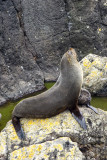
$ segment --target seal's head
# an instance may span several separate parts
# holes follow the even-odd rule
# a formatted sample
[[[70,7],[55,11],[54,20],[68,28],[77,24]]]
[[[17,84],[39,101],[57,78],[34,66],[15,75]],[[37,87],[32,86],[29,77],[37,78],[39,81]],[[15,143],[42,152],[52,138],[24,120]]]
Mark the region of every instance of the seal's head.
[[[66,54],[67,60],[68,60],[70,64],[75,61],[77,61],[77,55],[75,49],[71,48],[64,54]]]
[[[64,68],[64,63],[67,67],[68,66],[70,65],[70,66],[76,63],[77,63],[77,56],[76,51],[72,48],[70,48],[63,56],[61,62],[61,64]]]
[[[73,58],[74,56],[76,60],[77,59],[77,55],[75,49],[71,48],[66,52],[66,54],[72,56]]]
[[[77,55],[75,50],[72,48],[70,48],[63,56],[61,62],[61,71],[62,71],[66,72],[70,69],[69,68],[78,63],[77,59]],[[64,71],[64,70],[65,70],[66,71]]]

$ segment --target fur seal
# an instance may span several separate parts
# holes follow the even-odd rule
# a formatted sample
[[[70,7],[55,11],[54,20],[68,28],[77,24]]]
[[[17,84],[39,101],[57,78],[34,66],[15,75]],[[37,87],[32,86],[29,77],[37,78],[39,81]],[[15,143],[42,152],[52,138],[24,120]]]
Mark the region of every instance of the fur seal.
[[[82,88],[80,92],[80,94],[78,100],[78,104],[81,105],[87,105],[85,106],[91,109],[96,113],[98,114],[98,112],[96,108],[90,105],[91,99],[92,99],[91,96],[90,92],[87,90],[83,88]]]
[[[78,61],[77,60],[77,55],[74,49],[72,48],[70,48],[63,56],[61,60],[60,69],[60,74],[58,79],[54,85],[48,90],[38,95],[33,97],[27,98],[18,103],[14,109],[12,115],[12,122],[17,134],[20,139],[24,139],[25,138],[24,135],[20,122],[20,118],[45,118],[54,116],[68,109],[81,126],[82,128],[87,129],[87,128],[84,117],[82,115],[79,110],[78,106],[77,106],[79,94],[81,89],[83,78],[83,72],[81,67]]]

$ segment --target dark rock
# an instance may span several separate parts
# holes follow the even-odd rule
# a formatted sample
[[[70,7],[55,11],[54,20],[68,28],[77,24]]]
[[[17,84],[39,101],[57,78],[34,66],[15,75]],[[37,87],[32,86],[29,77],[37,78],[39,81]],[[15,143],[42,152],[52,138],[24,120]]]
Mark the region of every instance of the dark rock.
[[[23,32],[21,28],[20,29],[20,25],[17,13],[14,6],[13,5],[12,1],[2,1],[0,4],[1,13],[0,14],[0,19],[1,23],[0,28],[0,104],[4,104],[7,100],[16,99],[25,95],[32,92],[42,89],[44,85],[44,78],[42,73],[39,67],[35,61],[32,55],[27,49],[25,44]]]
[[[106,0],[99,1],[73,0],[49,0],[51,1],[45,0],[46,1],[38,0],[28,0],[24,1],[20,0],[1,0],[0,5],[0,70],[0,96],[6,99],[2,101],[3,104],[5,100],[16,99],[26,94],[39,90],[43,88],[44,79],[48,81],[56,80],[58,76],[59,72],[59,66],[60,60],[63,54],[67,51],[70,46],[75,48],[78,52],[80,58],[84,57],[87,54],[91,53],[95,53],[103,56],[107,56],[107,41],[106,37],[107,29],[106,30],[107,22],[106,7],[107,5]]]
[[[26,36],[28,40],[32,46],[34,51],[34,55],[36,58],[37,62],[39,66],[43,72],[45,77],[45,80],[54,80],[58,77],[59,65],[60,60],[65,51],[67,51],[68,48],[70,43],[68,27],[67,19],[67,15],[65,9],[65,4],[63,0],[49,0],[51,1],[45,0],[46,1],[38,0],[29,0],[25,1],[22,1],[21,3],[23,15],[23,19],[24,29]]]
[[[84,55],[86,55],[90,53],[93,53],[98,54],[103,56],[107,56],[107,26],[106,28],[107,22],[107,4],[106,0],[99,1],[95,0],[97,1],[90,0],[90,1],[83,0],[79,1],[81,0],[74,1],[76,0],[70,1],[72,0],[65,0],[67,5],[67,9],[69,21],[69,28],[71,41],[72,47],[77,48],[79,52],[80,57],[84,57]],[[106,49],[106,53],[105,51]]]

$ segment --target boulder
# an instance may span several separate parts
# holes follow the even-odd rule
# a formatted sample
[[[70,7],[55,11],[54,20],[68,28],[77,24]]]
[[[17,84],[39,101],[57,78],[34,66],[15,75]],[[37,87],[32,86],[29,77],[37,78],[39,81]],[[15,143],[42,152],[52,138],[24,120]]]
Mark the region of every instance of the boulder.
[[[81,60],[81,63],[80,61],[83,71],[84,78],[83,83],[83,87],[90,91],[90,92],[92,95],[103,96],[107,96],[107,57],[104,57],[98,56],[94,54],[90,54],[88,55]]]
[[[26,139],[25,141],[22,141],[18,138],[11,121],[8,122],[5,128],[1,131],[0,136],[0,160],[4,160],[6,159],[10,160],[15,159],[29,159],[27,160],[34,159],[40,160],[45,159],[57,159],[72,159],[83,160],[84,158],[89,160],[92,159],[98,159],[103,160],[107,158],[107,141],[106,143],[107,137],[107,112],[104,111],[100,109],[98,109],[99,114],[97,114],[88,108],[84,106],[80,108],[80,110],[85,118],[87,126],[87,130],[83,130],[77,122],[72,116],[70,112],[66,111],[54,117],[43,119],[21,119],[21,124],[23,128],[25,133]]]
[[[24,159],[31,160],[29,159],[42,160],[47,160],[51,159],[52,160],[57,160],[55,159],[59,160],[63,159],[70,160],[68,159],[76,160],[74,159],[83,160],[84,158],[84,157],[82,153],[79,149],[77,145],[77,143],[71,141],[71,139],[67,137],[62,137],[51,141],[47,141],[40,144],[35,144],[28,146],[30,147],[26,146],[24,147],[14,151],[11,153],[10,154],[8,159],[12,160],[13,159]]]

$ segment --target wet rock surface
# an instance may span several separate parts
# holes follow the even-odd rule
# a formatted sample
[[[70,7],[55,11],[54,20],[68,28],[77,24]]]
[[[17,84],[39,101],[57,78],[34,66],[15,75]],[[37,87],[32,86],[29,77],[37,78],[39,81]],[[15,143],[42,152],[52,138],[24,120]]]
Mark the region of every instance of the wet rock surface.
[[[73,117],[69,111],[66,111],[54,117],[45,119],[21,119],[21,124],[24,130],[26,138],[26,141],[22,141],[22,143],[20,140],[17,136],[12,124],[11,121],[8,122],[5,128],[1,131],[0,136],[0,160],[4,160],[6,159],[10,160],[15,159],[16,156],[18,160],[21,157],[23,159],[32,159],[36,157],[36,159],[49,159],[49,156],[54,157],[53,159],[66,159],[78,159],[78,160],[89,159],[103,160],[107,159],[107,141],[106,143],[107,137],[107,112],[104,111],[100,109],[98,109],[99,114],[97,114],[93,111],[83,106],[84,107],[80,107],[80,111],[82,112],[87,124],[87,130],[83,130]]]

